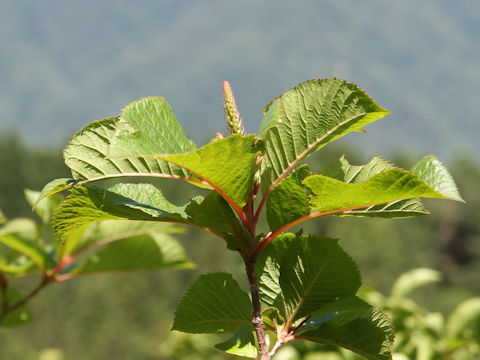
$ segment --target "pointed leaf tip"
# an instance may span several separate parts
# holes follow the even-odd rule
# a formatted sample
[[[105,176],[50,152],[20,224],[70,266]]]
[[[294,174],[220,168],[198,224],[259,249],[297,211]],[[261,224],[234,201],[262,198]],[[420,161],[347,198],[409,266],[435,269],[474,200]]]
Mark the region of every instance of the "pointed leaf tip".
[[[262,166],[262,189],[265,190],[276,184],[302,160],[315,151],[335,140],[353,131],[361,131],[363,127],[387,115],[388,111],[375,103],[366,93],[354,84],[335,79],[320,79],[307,81],[286,92],[267,105],[264,118],[259,127],[258,133],[265,141],[266,146],[265,155],[266,160]]]

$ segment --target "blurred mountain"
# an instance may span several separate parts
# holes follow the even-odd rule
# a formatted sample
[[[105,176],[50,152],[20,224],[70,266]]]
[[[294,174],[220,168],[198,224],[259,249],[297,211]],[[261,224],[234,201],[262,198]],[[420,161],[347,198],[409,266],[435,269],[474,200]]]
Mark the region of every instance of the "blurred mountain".
[[[385,2],[380,0],[339,0],[258,2],[251,0],[239,2],[215,0],[207,2],[137,0],[65,2],[61,0],[30,2],[0,1],[0,132],[15,131],[31,143],[64,145],[68,137],[90,121],[118,114],[125,104],[142,96],[161,95],[169,100],[180,122],[197,142],[202,143],[224,129],[221,101],[221,80],[231,81],[248,130],[255,133],[265,104],[282,92],[307,79],[336,76],[357,83],[381,105],[392,111],[392,115],[367,129],[369,136],[357,134],[348,137],[372,153],[391,153],[406,144],[411,151],[432,152],[447,160],[455,152],[472,152],[478,156],[480,147],[476,138],[480,128],[476,112],[479,94],[480,70],[479,66],[480,2],[472,0],[457,2],[438,0]]]

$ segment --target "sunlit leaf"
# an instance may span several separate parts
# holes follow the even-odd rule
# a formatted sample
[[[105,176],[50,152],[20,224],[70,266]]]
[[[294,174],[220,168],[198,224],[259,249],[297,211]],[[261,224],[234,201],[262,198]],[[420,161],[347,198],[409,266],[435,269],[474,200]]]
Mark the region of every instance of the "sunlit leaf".
[[[251,135],[244,137],[240,135],[234,135],[218,140],[214,140],[207,145],[193,152],[185,154],[161,156],[155,157],[179,166],[189,171],[215,189],[224,197],[228,197],[241,208],[244,205],[251,190],[256,169],[256,159],[259,152],[255,145],[255,137]]]
[[[362,131],[364,126],[385,116],[389,112],[376,104],[366,93],[355,85],[341,80],[333,79],[320,79],[307,81],[286,92],[270,103],[265,110],[265,115],[257,134],[265,140],[265,160],[262,166],[262,189],[266,190],[285,175],[310,154],[336,139],[352,131]]]
[[[258,352],[256,348],[254,335],[253,334],[253,326],[245,326],[235,333],[233,337],[224,342],[215,345],[216,348],[230,354],[251,358],[256,358]]]

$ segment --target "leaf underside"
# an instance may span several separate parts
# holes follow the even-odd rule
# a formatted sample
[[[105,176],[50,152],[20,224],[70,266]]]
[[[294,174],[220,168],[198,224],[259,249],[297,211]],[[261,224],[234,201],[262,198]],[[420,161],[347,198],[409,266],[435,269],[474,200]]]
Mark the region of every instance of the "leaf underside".
[[[286,175],[293,167],[310,154],[336,139],[353,131],[362,131],[364,126],[385,116],[389,112],[375,103],[366,93],[355,85],[341,80],[333,79],[308,80],[283,94],[269,104],[265,110],[265,116],[259,128],[258,135],[263,138],[265,145],[264,161],[262,165],[262,188],[264,192]]]

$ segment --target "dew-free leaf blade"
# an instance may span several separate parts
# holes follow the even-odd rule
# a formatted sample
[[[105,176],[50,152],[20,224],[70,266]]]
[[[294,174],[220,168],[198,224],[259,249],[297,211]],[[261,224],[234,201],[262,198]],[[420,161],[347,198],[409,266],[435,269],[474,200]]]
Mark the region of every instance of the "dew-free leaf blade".
[[[254,175],[257,167],[256,162],[258,151],[255,145],[255,135],[244,136],[238,135],[233,135],[226,138],[215,140],[193,152],[185,154],[179,154],[160,156],[155,156],[157,158],[179,166],[192,173],[199,178],[212,187],[218,192],[233,206],[241,207],[245,204],[252,187]]]
[[[181,222],[185,221],[184,207],[177,207],[166,200],[158,189],[149,184],[120,184],[108,190],[92,186],[76,186],[56,210],[52,220],[56,234],[61,240],[65,240],[70,233],[82,227],[99,221],[114,220],[123,220],[127,219],[134,220],[172,221]]]
[[[266,215],[269,226],[272,231],[276,230],[282,226],[289,223],[310,213],[310,208],[307,197],[307,189],[302,183],[303,179],[308,176],[311,175],[307,165],[304,165],[291,175],[280,182],[271,192],[266,203]]]
[[[36,200],[32,205],[35,210],[39,202],[50,196],[58,193],[62,191],[71,188],[75,184],[75,180],[70,178],[58,178],[60,179],[55,179],[51,181],[44,186]]]
[[[314,329],[301,334],[298,338],[326,344],[336,344],[359,354],[368,359],[377,360],[384,360],[391,359],[391,348],[393,341],[393,326],[387,317],[382,313],[356,297],[352,297],[327,304],[322,308],[312,314],[312,320],[303,327],[306,329],[313,325]]]
[[[377,174],[360,183],[346,183],[321,175],[314,175],[305,179],[304,183],[311,189],[313,194],[310,201],[313,210],[320,212],[328,212],[348,214],[348,211],[353,210],[361,211],[359,209],[400,201],[422,197],[429,198],[439,198],[457,200],[448,193],[443,194],[441,188],[432,188],[421,179],[411,172],[397,168],[393,168]]]
[[[156,233],[173,234],[181,232],[182,229],[169,223],[149,221],[113,220],[111,221],[103,221],[94,223],[84,229],[80,228],[70,233],[64,245],[62,255],[67,256],[72,254],[76,254],[82,251],[104,245],[108,243],[126,238],[152,233]]]
[[[375,157],[367,164],[359,166],[352,165],[343,157],[334,163],[321,170],[320,174],[333,178],[346,183],[360,183],[383,171],[393,168],[393,165],[387,161],[379,157]],[[375,217],[394,218],[408,217],[429,214],[428,210],[424,206],[420,199],[414,198],[368,207],[360,209],[351,210],[342,215]]]
[[[192,151],[196,149],[195,143],[191,140],[187,138],[182,128],[175,117],[171,108],[166,99],[159,97],[146,97],[128,104],[123,110],[116,128],[116,132],[111,141],[108,151],[108,156],[112,158],[127,158],[137,156],[146,156],[150,155],[184,153]]]
[[[256,358],[258,352],[255,345],[255,339],[252,330],[253,330],[252,326],[244,326],[239,330],[235,333],[233,337],[222,343],[216,344],[214,347],[225,352],[231,354],[244,357],[252,358]]]
[[[221,333],[225,332],[232,333],[236,332],[246,325],[251,325],[251,302],[247,293],[240,289],[238,284],[229,273],[211,273],[199,276],[189,289],[179,304],[175,313],[174,325],[171,329],[189,333]]]
[[[210,229],[225,239],[228,249],[236,251],[240,250],[241,246],[240,241],[243,241],[246,246],[249,246],[251,239],[248,233],[238,220],[228,203],[217,193],[217,192],[213,191],[204,199],[198,199],[198,201],[192,201],[185,207],[185,212],[188,216],[190,221],[197,226]]]
[[[411,171],[431,187],[446,197],[453,200],[460,201],[464,201],[459,193],[453,178],[448,171],[438,159],[432,155],[428,155],[415,164]]]
[[[25,189],[24,193],[27,200],[34,208],[35,212],[39,215],[44,223],[47,223],[52,215],[55,209],[59,204],[63,198],[60,194],[56,194],[53,196],[49,195],[48,198],[41,198],[41,193],[29,189]],[[39,202],[38,199],[41,199]]]
[[[386,116],[389,112],[375,103],[366,93],[355,85],[341,80],[333,79],[319,79],[305,82],[286,92],[270,103],[265,110],[265,117],[259,128],[258,135],[265,140],[265,159],[262,165],[262,189],[265,191],[282,178],[302,160],[310,154],[336,139],[353,131],[363,131],[363,126]]]
[[[119,271],[148,270],[160,270],[190,268],[192,265],[179,243],[168,234],[141,234],[110,242],[91,254],[72,271],[73,274],[79,275],[98,272]]]
[[[323,305],[335,300],[353,296],[357,291],[361,283],[360,275],[356,265],[353,261],[341,248],[335,239],[322,238],[312,235],[297,235],[296,239],[290,242],[280,264],[280,271],[279,282],[290,321],[295,320],[308,315]]]
[[[90,123],[74,135],[64,150],[65,163],[71,170],[74,178],[83,182],[93,181],[115,177],[143,176],[150,177],[188,177],[189,175],[186,171],[163,161],[138,155],[136,148],[144,150],[151,145],[151,140],[147,145],[140,143],[126,145],[124,149],[135,151],[128,157],[124,154],[120,157],[112,157],[120,154],[110,150],[113,140],[117,150],[120,146],[121,140],[115,139],[117,135],[124,139],[121,135],[129,131],[126,129],[136,129],[135,124],[128,124],[122,117],[118,116]],[[194,145],[185,138],[185,143],[177,144],[176,149],[182,153],[184,148],[188,148],[187,143],[194,149]],[[161,123],[164,119],[155,117],[156,114],[145,113],[141,114],[150,119],[154,117],[157,122]],[[139,99],[147,108],[148,102],[160,101],[155,98]],[[164,142],[159,142],[157,149],[158,153],[165,154]],[[136,101],[126,107],[136,107]],[[145,132],[145,128],[139,127],[138,132]],[[152,153],[151,149],[146,153]],[[170,151],[172,146],[168,147]]]

